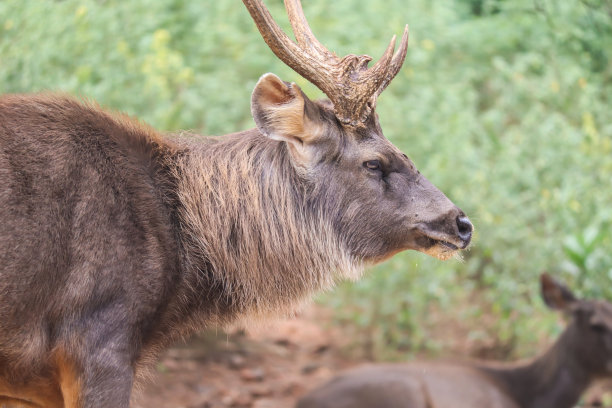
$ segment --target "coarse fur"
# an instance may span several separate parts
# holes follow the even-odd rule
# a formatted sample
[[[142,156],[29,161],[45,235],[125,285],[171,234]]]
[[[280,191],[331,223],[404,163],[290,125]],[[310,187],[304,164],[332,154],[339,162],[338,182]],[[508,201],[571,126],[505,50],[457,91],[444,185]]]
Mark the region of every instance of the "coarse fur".
[[[271,143],[263,135],[239,133],[217,142],[191,147],[193,151],[201,153],[182,157],[177,167],[182,176],[178,188],[185,239],[187,262],[194,267],[208,266],[211,274],[205,278],[221,284],[224,290],[224,298],[232,301],[221,308],[226,311],[229,306],[245,317],[290,310],[293,303],[312,291],[330,287],[337,278],[359,278],[363,262],[350,254],[334,231],[323,202],[318,196],[321,192],[304,180],[289,162],[285,144]],[[219,241],[228,245],[210,245]],[[195,283],[193,287],[201,287],[203,283]],[[207,153],[198,152],[203,148]]]
[[[92,103],[83,104],[70,97],[58,95],[17,96],[8,94],[0,99],[0,217],[2,224],[0,243],[0,395],[30,400],[39,406],[52,407],[60,402],[93,400],[89,395],[81,395],[80,389],[92,387],[65,379],[107,371],[108,382],[94,399],[101,405],[123,389],[132,387],[133,365],[154,345],[143,340],[153,335],[167,305],[162,301],[172,296],[180,282],[180,242],[177,238],[179,222],[174,179],[169,168],[180,154],[180,149],[149,128],[124,116],[104,112]]]
[[[288,313],[313,292],[331,287],[336,280],[359,278],[364,265],[378,262],[401,250],[414,249],[445,258],[468,246],[472,228],[464,214],[418,172],[410,160],[385,139],[374,114],[366,127],[356,130],[339,123],[329,102],[311,102],[298,87],[266,74],[253,91],[252,106],[257,129],[214,138],[184,134],[164,135],[126,116],[105,111],[95,104],[56,94],[0,96],[0,335],[0,404],[47,407],[128,407],[133,383],[169,344],[202,328]],[[374,158],[380,162],[376,169],[366,168],[363,163]]]

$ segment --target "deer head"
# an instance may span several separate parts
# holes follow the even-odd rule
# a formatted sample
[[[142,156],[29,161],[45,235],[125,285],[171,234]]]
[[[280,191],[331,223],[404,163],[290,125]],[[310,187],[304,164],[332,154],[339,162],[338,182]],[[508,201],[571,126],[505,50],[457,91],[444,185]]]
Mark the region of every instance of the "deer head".
[[[563,312],[571,321],[563,335],[572,345],[572,353],[576,353],[576,358],[585,371],[595,378],[612,375],[612,304],[603,300],[589,300],[576,298],[569,288],[547,274],[541,274],[541,292],[543,300],[548,307]]]
[[[465,214],[419,172],[409,158],[387,140],[383,134],[375,110],[377,98],[399,71],[406,56],[408,40],[408,26],[404,32],[399,48],[396,53],[394,36],[380,60],[368,69],[372,57],[351,55],[340,58],[329,51],[315,38],[302,11],[300,0],[284,0],[297,43],[291,41],[278,26],[260,0],[243,0],[264,39],[273,52],[285,63],[324,92],[330,100],[311,101],[295,83],[284,82],[273,74],[266,74],[258,81],[252,96],[252,113],[259,131],[268,137],[285,143],[293,165],[309,186],[315,201],[325,201],[328,214],[353,255],[367,262],[378,262],[404,249],[418,250],[445,260],[470,244],[473,228]]]

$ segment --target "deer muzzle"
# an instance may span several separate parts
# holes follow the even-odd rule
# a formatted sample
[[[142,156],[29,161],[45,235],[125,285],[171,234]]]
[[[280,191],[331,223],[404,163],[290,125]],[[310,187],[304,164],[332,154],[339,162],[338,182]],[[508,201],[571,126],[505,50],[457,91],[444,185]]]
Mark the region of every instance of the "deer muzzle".
[[[473,226],[466,215],[459,208],[455,207],[449,213],[432,221],[419,223],[416,228],[420,236],[416,241],[419,247],[417,250],[442,260],[447,260],[457,254],[459,250],[466,249],[471,242],[473,230]]]

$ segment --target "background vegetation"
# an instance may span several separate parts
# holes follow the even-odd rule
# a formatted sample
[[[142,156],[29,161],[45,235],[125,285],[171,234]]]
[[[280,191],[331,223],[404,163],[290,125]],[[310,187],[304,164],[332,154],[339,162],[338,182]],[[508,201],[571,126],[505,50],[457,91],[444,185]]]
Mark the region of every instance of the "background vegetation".
[[[337,54],[364,53],[379,57],[393,33],[400,34],[406,21],[412,29],[406,65],[380,99],[378,110],[386,135],[413,159],[423,173],[469,214],[477,229],[473,247],[461,261],[440,262],[416,253],[404,253],[371,271],[362,282],[347,284],[319,300],[335,308],[335,319],[355,332],[355,344],[374,358],[390,358],[420,351],[442,351],[460,333],[481,346],[482,352],[505,356],[530,354],[537,343],[560,330],[556,315],[545,311],[538,295],[538,274],[548,270],[569,282],[580,294],[612,298],[612,190],[610,186],[612,171],[612,0],[385,0],[303,0],[305,12],[318,38]],[[254,126],[249,111],[250,93],[260,74],[271,71],[298,84],[313,98],[322,94],[272,56],[239,0],[62,0],[4,0],[0,2],[0,93],[59,90],[96,99],[100,104],[138,116],[155,127],[166,130],[191,129],[204,134],[223,134]],[[267,0],[274,16],[288,28],[281,0]]]

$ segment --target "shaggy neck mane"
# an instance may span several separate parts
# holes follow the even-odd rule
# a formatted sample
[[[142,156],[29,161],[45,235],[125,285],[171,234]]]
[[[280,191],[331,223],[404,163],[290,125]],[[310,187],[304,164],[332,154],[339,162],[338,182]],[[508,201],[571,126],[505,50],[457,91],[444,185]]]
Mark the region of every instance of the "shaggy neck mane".
[[[192,292],[191,296],[199,298],[201,307],[207,307],[206,319],[215,318],[220,324],[232,322],[239,314],[250,319],[272,314],[286,313],[314,291],[330,288],[338,277],[357,277],[361,272],[361,265],[349,256],[333,229],[319,193],[300,176],[291,163],[285,144],[271,140],[253,130],[197,142],[183,139],[181,143],[188,152],[180,160],[177,168],[178,192],[181,207],[179,215],[183,232],[183,262]]]

